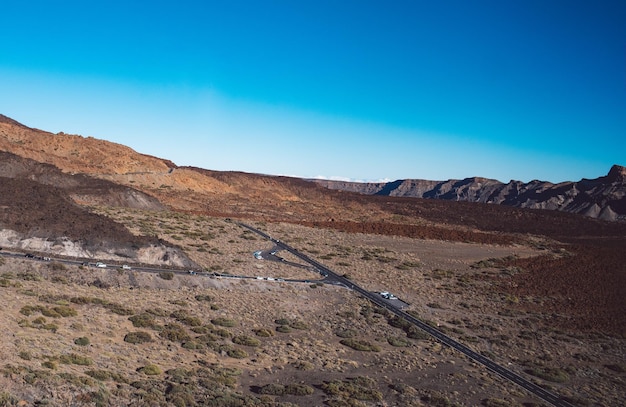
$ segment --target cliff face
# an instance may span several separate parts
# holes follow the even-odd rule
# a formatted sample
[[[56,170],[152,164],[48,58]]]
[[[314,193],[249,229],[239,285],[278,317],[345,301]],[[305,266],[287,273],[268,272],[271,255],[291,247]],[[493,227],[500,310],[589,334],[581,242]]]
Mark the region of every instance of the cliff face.
[[[594,179],[583,179],[577,182],[566,182],[555,184],[537,180],[526,183],[519,181],[512,181],[505,183],[496,180],[476,177],[459,180],[435,181],[413,179],[401,180],[385,183],[362,183],[321,180],[313,180],[318,184],[330,189],[347,191],[370,195],[376,195],[436,199],[499,204],[523,208],[556,210],[579,214],[604,220],[626,220],[626,168],[615,164],[607,175]]]

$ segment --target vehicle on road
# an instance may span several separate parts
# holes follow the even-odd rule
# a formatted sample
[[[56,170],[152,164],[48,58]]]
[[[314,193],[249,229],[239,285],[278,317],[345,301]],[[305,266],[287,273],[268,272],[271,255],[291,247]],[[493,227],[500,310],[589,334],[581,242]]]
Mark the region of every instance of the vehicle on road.
[[[383,298],[388,299],[396,299],[398,298],[394,295],[388,292],[384,291],[379,293]]]
[[[125,264],[120,267],[124,270],[131,270],[131,267],[128,265]]]
[[[105,263],[101,262],[96,262],[95,266],[99,268],[105,268],[108,266]]]

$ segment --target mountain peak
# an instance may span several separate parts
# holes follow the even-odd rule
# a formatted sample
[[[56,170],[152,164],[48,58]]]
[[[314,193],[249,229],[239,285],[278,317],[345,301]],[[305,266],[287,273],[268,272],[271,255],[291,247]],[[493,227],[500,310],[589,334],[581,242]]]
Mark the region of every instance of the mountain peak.
[[[617,165],[613,165],[609,172],[607,176],[607,179],[612,182],[625,182],[626,180],[626,167],[622,166],[615,164]]]

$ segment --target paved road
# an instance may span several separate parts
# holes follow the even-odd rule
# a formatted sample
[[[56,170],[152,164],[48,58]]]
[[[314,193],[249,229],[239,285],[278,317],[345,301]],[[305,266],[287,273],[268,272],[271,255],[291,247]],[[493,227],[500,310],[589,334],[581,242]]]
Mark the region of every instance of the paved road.
[[[237,223],[241,226],[250,230],[271,241],[279,248],[289,252],[311,265],[321,274],[325,277],[325,281],[344,286],[356,292],[377,305],[408,321],[429,334],[442,343],[457,350],[476,362],[481,364],[502,377],[516,384],[545,401],[557,407],[575,407],[561,397],[548,391],[514,372],[500,365],[461,343],[451,338],[440,331],[385,301],[380,295],[367,291],[350,280],[334,272],[330,269],[286,244],[249,225]]]

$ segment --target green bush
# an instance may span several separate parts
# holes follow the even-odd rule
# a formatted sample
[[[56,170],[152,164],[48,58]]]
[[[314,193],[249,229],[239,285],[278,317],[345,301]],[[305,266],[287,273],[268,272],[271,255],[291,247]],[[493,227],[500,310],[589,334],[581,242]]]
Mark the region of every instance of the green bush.
[[[558,368],[540,367],[534,367],[536,368],[525,369],[526,374],[527,373],[545,380],[557,383],[563,383],[569,380],[569,376],[566,372]]]
[[[191,338],[182,326],[174,323],[170,323],[165,325],[163,329],[159,334],[162,337],[173,342],[185,342],[190,340]]]
[[[292,328],[300,330],[308,330],[310,326],[302,321],[293,321],[288,325]]]
[[[152,341],[152,338],[150,334],[146,332],[136,331],[138,332],[130,332],[124,336],[124,341],[133,344],[138,344],[150,342]]]
[[[198,301],[204,301],[208,302],[212,301],[212,298],[208,295],[196,295],[195,298]]]
[[[254,330],[255,334],[260,337],[270,337],[275,335],[273,331],[263,328],[258,329]]]
[[[161,279],[168,280],[173,280],[174,276],[174,273],[169,271],[162,271],[164,272],[160,272],[158,275]]]
[[[335,332],[335,335],[341,338],[354,338],[356,335],[357,337],[357,331],[353,329],[343,329]]]
[[[233,337],[232,342],[239,345],[254,347],[260,346],[261,342],[257,339],[246,335],[241,335]]]
[[[90,341],[88,337],[78,337],[80,338],[76,338],[74,341],[75,344],[81,346],[86,346],[90,344]]]
[[[288,333],[292,332],[292,328],[288,325],[280,325],[276,327],[276,331],[282,333]]]
[[[407,339],[400,337],[388,337],[387,340],[390,345],[397,347],[407,347],[411,344],[410,343]]]
[[[134,327],[145,328],[155,328],[156,324],[154,317],[150,314],[146,312],[140,314],[134,315],[128,318],[132,323]]]
[[[139,372],[144,374],[147,375],[160,375],[162,372],[160,368],[156,365],[154,364],[150,364],[145,366],[138,369]]]
[[[226,327],[233,327],[237,324],[234,320],[222,317],[214,319],[210,321],[215,325]]]
[[[70,364],[86,366],[90,365],[93,363],[91,359],[87,357],[72,353],[71,354],[67,354],[59,356],[59,361],[64,364]]]

